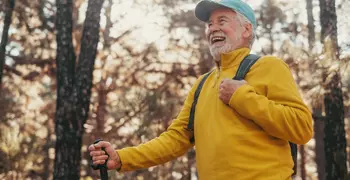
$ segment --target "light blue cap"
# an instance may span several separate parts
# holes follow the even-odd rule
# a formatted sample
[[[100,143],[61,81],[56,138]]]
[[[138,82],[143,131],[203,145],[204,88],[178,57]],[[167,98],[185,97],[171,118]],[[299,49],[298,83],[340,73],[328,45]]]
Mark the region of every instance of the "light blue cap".
[[[195,10],[195,16],[200,20],[206,22],[208,22],[212,11],[218,8],[228,8],[233,10],[241,14],[247,18],[253,26],[255,30],[257,25],[255,16],[254,11],[248,4],[240,0],[202,0],[196,5]]]

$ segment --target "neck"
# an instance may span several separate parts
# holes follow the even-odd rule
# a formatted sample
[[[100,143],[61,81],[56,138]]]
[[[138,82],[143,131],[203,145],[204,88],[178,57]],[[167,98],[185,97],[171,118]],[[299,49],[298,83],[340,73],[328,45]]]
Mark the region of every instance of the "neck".
[[[240,63],[240,62],[244,57],[250,53],[250,49],[248,48],[238,48],[240,49],[236,49],[227,53],[222,53],[217,56],[213,57],[213,59],[217,68],[219,69],[231,67],[236,65]]]
[[[221,59],[219,58],[220,59],[215,59],[215,63],[217,68],[219,69],[221,65]]]

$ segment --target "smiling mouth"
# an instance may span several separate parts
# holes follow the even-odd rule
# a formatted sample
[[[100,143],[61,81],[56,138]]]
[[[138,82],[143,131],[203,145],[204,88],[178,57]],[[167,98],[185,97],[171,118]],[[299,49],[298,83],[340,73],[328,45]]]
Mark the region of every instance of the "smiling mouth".
[[[225,37],[217,36],[213,36],[215,37],[212,37],[210,42],[211,42],[212,45],[217,43],[224,42],[225,41]]]

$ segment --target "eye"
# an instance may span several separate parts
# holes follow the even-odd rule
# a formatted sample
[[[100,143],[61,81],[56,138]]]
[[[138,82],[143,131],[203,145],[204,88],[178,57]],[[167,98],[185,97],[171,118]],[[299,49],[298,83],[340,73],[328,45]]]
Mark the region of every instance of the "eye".
[[[208,28],[212,26],[212,23],[210,22],[207,24]]]
[[[221,20],[220,18],[220,23],[222,23],[226,22],[226,20],[222,18]]]

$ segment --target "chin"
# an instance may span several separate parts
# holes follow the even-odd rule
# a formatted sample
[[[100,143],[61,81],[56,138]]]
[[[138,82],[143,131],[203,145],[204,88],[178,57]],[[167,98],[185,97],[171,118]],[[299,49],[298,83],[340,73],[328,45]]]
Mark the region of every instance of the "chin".
[[[210,51],[212,55],[219,54],[219,55],[222,54],[230,52],[234,50],[235,49],[233,45],[227,44],[223,45],[225,46],[218,46],[210,47]]]
[[[211,48],[210,52],[212,56],[216,59],[220,58],[221,54],[224,54],[229,52],[232,50],[224,50],[220,49],[212,50]]]
[[[219,62],[221,58],[221,53],[211,53],[211,57],[212,56],[214,61],[218,61]]]

